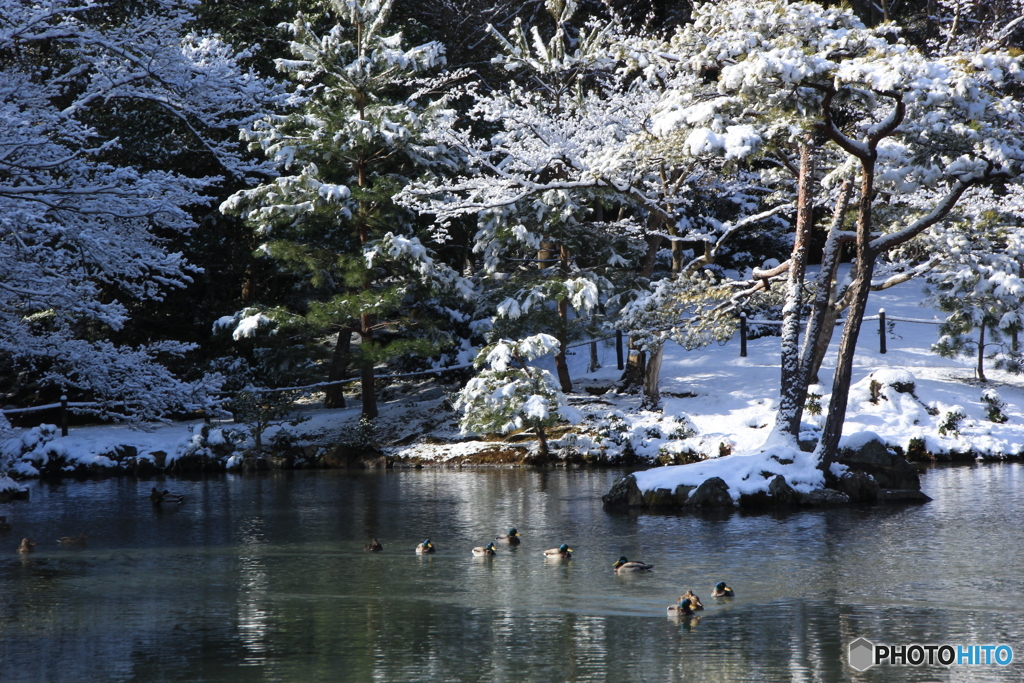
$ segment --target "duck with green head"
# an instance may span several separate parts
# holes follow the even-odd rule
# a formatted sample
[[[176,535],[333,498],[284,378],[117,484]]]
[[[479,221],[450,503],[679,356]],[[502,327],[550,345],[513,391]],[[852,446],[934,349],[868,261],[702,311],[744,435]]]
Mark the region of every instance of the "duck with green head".
[[[712,598],[727,597],[734,597],[735,595],[734,591],[724,582],[719,582],[714,588],[712,594]]]
[[[618,573],[633,572],[638,572],[649,571],[653,569],[653,565],[638,561],[629,561],[625,556],[621,556],[613,565],[613,570]]]
[[[512,546],[519,545],[521,542],[521,538],[516,528],[509,528],[507,535],[500,535],[495,537],[495,541]]]
[[[416,546],[415,552],[418,554],[430,554],[435,552],[435,548],[429,539],[426,539]]]
[[[493,542],[483,547],[475,547],[471,550],[474,556],[496,556],[496,549]]]
[[[693,605],[690,599],[680,595],[679,603],[666,607],[668,615],[673,616],[692,616],[694,613]]]
[[[704,607],[700,600],[699,596],[693,593],[692,590],[687,590],[680,599],[687,599],[690,601],[690,605],[693,610],[703,610]]]
[[[543,551],[544,556],[548,559],[561,560],[566,560],[571,559],[571,553],[574,551],[565,544],[561,544],[558,548],[554,548]]]

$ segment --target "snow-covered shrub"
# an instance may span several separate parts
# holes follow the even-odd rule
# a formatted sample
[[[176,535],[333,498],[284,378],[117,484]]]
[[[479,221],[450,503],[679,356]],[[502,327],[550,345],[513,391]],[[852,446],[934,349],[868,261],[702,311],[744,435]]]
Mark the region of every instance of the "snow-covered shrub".
[[[376,440],[377,430],[374,421],[361,416],[355,424],[346,425],[339,430],[339,434],[335,442],[337,446],[360,451],[371,450],[377,448]]]
[[[988,389],[982,393],[981,399],[986,405],[986,416],[989,421],[1000,424],[1007,422],[1008,418],[1004,411],[1006,405],[994,390]]]
[[[938,428],[939,434],[943,436],[954,435],[959,435],[961,423],[967,416],[957,408],[949,411],[945,414],[941,423]]]
[[[213,429],[203,425],[200,431],[178,445],[174,452],[166,458],[165,466],[172,471],[179,472],[219,471],[224,469],[226,460],[235,449],[236,436],[231,430]]]
[[[475,360],[476,367],[490,366],[468,382],[455,401],[455,408],[464,412],[460,424],[463,433],[503,433],[526,428],[534,429],[538,435],[541,458],[547,458],[549,453],[545,428],[549,428],[561,421],[576,423],[582,419],[580,413],[569,405],[556,380],[548,371],[528,365],[528,362],[559,350],[559,342],[548,334],[539,334],[517,341],[503,339],[482,349]]]

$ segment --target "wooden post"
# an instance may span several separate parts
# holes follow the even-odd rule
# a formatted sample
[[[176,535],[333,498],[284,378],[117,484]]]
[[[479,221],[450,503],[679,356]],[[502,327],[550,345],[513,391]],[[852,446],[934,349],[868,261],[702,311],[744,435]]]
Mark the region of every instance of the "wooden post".
[[[879,321],[880,353],[883,354],[887,353],[886,340],[886,318],[885,309],[881,308],[878,313]]]
[[[746,313],[740,313],[740,357],[747,357],[747,336],[748,334]]]
[[[620,371],[624,369],[623,338],[621,330],[616,330],[615,336],[616,344],[616,349],[617,369]]]
[[[61,395],[60,399],[61,407],[61,435],[66,437],[68,434],[68,397],[65,395]]]

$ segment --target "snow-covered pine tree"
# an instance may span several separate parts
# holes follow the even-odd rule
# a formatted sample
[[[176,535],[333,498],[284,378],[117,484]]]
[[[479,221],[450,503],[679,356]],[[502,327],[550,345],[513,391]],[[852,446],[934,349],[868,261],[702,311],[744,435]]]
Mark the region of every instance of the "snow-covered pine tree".
[[[594,316],[603,301],[632,286],[636,264],[645,251],[643,214],[632,207],[644,198],[629,196],[632,175],[630,135],[642,130],[645,104],[615,69],[621,64],[612,51],[619,39],[615,25],[591,23],[579,30],[570,24],[576,4],[571,1],[548,4],[556,20],[555,32],[548,38],[518,22],[507,37],[492,31],[504,50],[495,60],[511,78],[496,90],[468,89],[475,102],[463,120],[439,133],[446,144],[464,154],[469,169],[458,177],[417,184],[404,193],[404,201],[436,217],[441,234],[450,222],[468,216],[477,220],[474,250],[484,265],[479,275],[489,314],[494,316],[491,338],[520,337],[543,331],[552,333],[561,343],[554,362],[562,391],[573,388],[564,351],[569,342],[592,334]]]
[[[723,285],[710,271],[699,269],[658,280],[653,286],[651,292],[642,294],[625,306],[620,313],[618,325],[634,339],[634,348],[648,353],[643,402],[653,409],[661,399],[658,385],[664,342],[671,340],[689,350],[700,348],[714,341],[726,341],[736,330],[736,315],[723,304],[731,299],[732,289]]]
[[[538,436],[539,460],[543,462],[549,458],[549,447],[545,430],[563,421],[578,423],[582,417],[576,409],[571,407],[551,374],[544,369],[530,366],[529,362],[549,354],[558,354],[559,341],[550,335],[538,334],[517,341],[502,339],[487,346],[480,351],[474,363],[481,371],[460,391],[454,407],[464,413],[459,423],[464,433],[473,432],[481,434],[504,433],[520,429],[533,429]]]
[[[987,212],[982,215],[968,215],[936,232],[928,245],[942,255],[926,278],[926,297],[922,304],[932,305],[950,314],[939,329],[941,337],[933,348],[940,355],[952,357],[974,353],[978,379],[986,382],[985,367],[986,349],[997,349],[989,355],[995,358],[997,367],[1018,371],[1021,366],[1019,334],[1024,326],[1024,226],[1024,211],[1015,216],[1004,213]],[[1024,195],[1015,187],[1018,203]]]
[[[818,451],[824,462],[834,454],[842,429],[856,344],[877,259],[943,221],[960,199],[975,187],[1020,180],[1022,113],[1018,102],[1004,94],[1024,78],[1020,58],[997,50],[929,58],[916,49],[891,38],[891,29],[869,30],[848,10],[772,0],[732,1],[697,7],[693,23],[678,31],[664,51],[671,60],[716,81],[716,97],[696,101],[684,90],[670,89],[655,126],[676,131],[689,149],[709,149],[746,157],[784,142],[803,151],[788,183],[801,179],[797,210],[819,191],[807,185],[812,168],[824,187],[838,189],[851,173],[859,183],[856,230],[834,232],[832,241],[850,240],[856,245],[857,261],[827,420]],[[773,436],[795,440],[807,386],[809,361],[825,307],[816,298],[802,352],[796,345],[796,334],[787,335],[783,361],[791,366]],[[804,291],[797,248],[788,265],[793,273],[787,290],[789,315],[794,315]],[[832,288],[828,277],[818,282],[820,293]]]
[[[149,419],[208,405],[217,378],[182,383],[157,361],[162,354],[181,354],[188,348],[170,341],[129,348],[108,341],[126,322],[132,301],[160,299],[168,288],[185,287],[194,272],[180,254],[167,252],[167,239],[195,227],[188,210],[209,200],[204,196],[219,179],[174,172],[176,147],[187,148],[204,169],[240,179],[260,169],[248,161],[233,132],[275,97],[275,87],[240,68],[233,51],[214,36],[191,32],[189,4],[170,0],[123,5],[57,0],[42,5],[13,1],[0,6],[0,282],[0,355],[27,371],[34,385],[23,392],[65,392],[74,400],[95,400],[93,412],[107,417]],[[161,120],[166,153],[152,155],[142,164],[123,150],[109,121]]]
[[[330,379],[337,379],[349,362],[361,371],[362,411],[365,418],[377,416],[374,365],[390,358],[426,349],[421,333],[428,325],[430,308],[441,292],[469,292],[465,282],[449,267],[436,261],[421,240],[415,213],[394,203],[392,196],[415,177],[454,166],[446,147],[429,139],[427,129],[449,116],[442,97],[433,93],[425,77],[444,63],[443,47],[435,41],[407,49],[400,33],[386,33],[392,0],[338,1],[332,5],[340,22],[321,36],[301,14],[289,27],[295,59],[278,60],[278,66],[296,82],[290,112],[267,116],[253,125],[244,136],[278,166],[282,174],[273,181],[235,194],[221,206],[223,212],[240,214],[266,241],[259,249],[282,267],[304,278],[307,300],[277,321],[287,326],[289,315],[302,314],[304,323],[337,335],[336,349],[344,350],[352,333],[359,334],[360,343],[347,358],[343,351],[334,354]]]

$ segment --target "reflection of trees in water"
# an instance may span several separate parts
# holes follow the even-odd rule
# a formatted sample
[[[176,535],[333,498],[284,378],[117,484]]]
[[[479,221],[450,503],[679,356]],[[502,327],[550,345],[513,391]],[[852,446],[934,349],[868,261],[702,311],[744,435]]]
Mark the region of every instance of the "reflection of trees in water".
[[[261,517],[251,517],[243,520],[240,525],[238,559],[239,582],[236,619],[239,639],[245,652],[244,659],[251,663],[264,661],[268,652],[268,630],[270,615],[268,593],[270,581],[263,557],[268,545]]]

